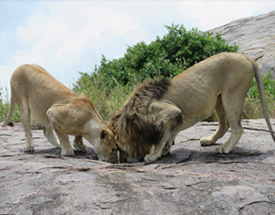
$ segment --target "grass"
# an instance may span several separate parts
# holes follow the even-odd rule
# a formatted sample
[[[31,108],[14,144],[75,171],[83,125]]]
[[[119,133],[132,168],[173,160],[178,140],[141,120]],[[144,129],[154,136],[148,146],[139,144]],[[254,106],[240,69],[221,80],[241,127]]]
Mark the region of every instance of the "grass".
[[[86,73],[82,73],[82,78],[78,80],[74,87],[73,91],[77,93],[86,95],[89,97],[106,123],[114,112],[120,108],[120,107],[128,97],[133,89],[134,91],[135,86],[122,86],[118,84],[111,90],[107,87],[106,83],[102,83],[102,81],[100,81],[100,77],[96,76],[90,76]]]
[[[243,111],[243,118],[246,119],[251,119],[264,118],[261,106],[261,103],[259,99],[257,98],[251,98],[247,97],[244,104]],[[265,100],[266,101],[269,118],[275,118],[275,101],[269,98]]]
[[[6,121],[7,118],[9,113],[10,103],[10,98],[8,96],[7,89],[5,92],[5,96],[3,95],[3,91],[0,87],[0,122]],[[12,119],[12,122],[20,122],[20,114],[17,106],[16,104]]]

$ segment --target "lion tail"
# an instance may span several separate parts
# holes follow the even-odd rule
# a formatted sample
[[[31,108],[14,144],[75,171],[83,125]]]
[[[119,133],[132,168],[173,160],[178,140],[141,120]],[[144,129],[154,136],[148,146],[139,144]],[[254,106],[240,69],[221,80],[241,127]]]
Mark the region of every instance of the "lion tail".
[[[259,71],[259,68],[255,61],[251,59],[249,59],[253,66],[254,70],[254,74],[257,84],[260,97],[262,110],[268,127],[271,135],[275,143],[275,138],[274,131],[273,131],[271,123],[268,115],[266,102],[266,98],[264,93],[264,89],[262,77]]]
[[[15,107],[15,98],[13,94],[13,91],[11,94],[10,106],[8,118],[6,120],[1,126],[3,127],[9,124],[11,120]]]

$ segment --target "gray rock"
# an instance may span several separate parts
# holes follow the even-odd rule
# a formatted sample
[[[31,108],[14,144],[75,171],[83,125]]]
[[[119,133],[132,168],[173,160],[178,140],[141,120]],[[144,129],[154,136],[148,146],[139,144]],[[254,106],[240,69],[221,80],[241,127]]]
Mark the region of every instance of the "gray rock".
[[[225,25],[216,28],[208,31],[215,33],[221,33],[223,38],[231,45],[236,44],[239,48],[239,52],[245,54],[255,60],[258,64],[260,68],[262,74],[266,75],[268,71],[271,71],[272,78],[275,79],[275,20],[275,11],[272,11],[269,13],[253,17],[246,18],[233,21]]]
[[[110,164],[96,160],[93,149],[89,147],[87,154],[78,154],[74,157],[60,157],[60,150],[55,148],[46,140],[41,130],[34,130],[33,134],[36,151],[32,154],[23,153],[24,141],[24,134],[21,124],[17,124],[13,127],[0,128],[0,214],[51,214],[55,215],[62,214],[70,215],[101,214],[198,214],[210,215],[217,214],[275,214],[275,144],[269,134],[264,120],[243,120],[244,133],[239,143],[232,153],[228,155],[221,155],[214,152],[216,146],[201,147],[199,141],[202,136],[210,135],[217,128],[217,123],[202,122],[180,133],[177,137],[171,154],[152,164],[146,165],[142,162],[131,164]],[[217,144],[223,143],[230,133],[229,132]],[[275,120],[271,120],[274,128]]]

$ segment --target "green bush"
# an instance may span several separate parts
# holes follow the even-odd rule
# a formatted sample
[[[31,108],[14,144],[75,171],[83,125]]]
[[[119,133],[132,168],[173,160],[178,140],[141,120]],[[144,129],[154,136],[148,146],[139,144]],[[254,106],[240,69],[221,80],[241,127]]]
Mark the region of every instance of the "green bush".
[[[94,73],[90,74],[80,72],[81,76],[74,85],[78,87],[74,90],[80,93],[86,95],[91,99],[97,110],[106,122],[109,119],[113,112],[119,109],[121,105],[127,98],[131,91],[133,90],[133,86],[122,86],[118,84],[111,89],[113,90],[109,90],[108,83],[101,82],[102,78],[100,74],[95,75]]]
[[[146,79],[165,77],[169,79],[173,77],[194,64],[220,52],[236,52],[238,48],[235,46],[229,46],[222,38],[220,34],[216,35],[206,32],[202,32],[197,29],[193,29],[188,31],[181,25],[166,26],[168,32],[162,37],[158,37],[149,44],[141,42],[127,49],[123,57],[118,59],[108,60],[103,55],[101,60],[100,65],[95,67],[91,73],[80,73],[81,76],[74,85],[74,91],[85,94],[91,98],[99,112],[105,120],[109,118],[113,111],[117,110],[129,95],[136,85]]]
[[[166,26],[168,33],[161,38],[159,37],[148,45],[143,42],[141,42],[132,47],[128,47],[125,55],[121,58],[108,61],[103,55],[101,60],[100,65],[95,67],[94,71],[90,74],[82,73],[80,79],[89,79],[92,83],[94,78],[99,79],[109,90],[119,85],[123,86],[135,84],[149,78],[164,77],[169,78],[173,77],[194,64],[220,52],[236,52],[238,48],[235,46],[228,46],[222,38],[220,34],[214,36],[210,33],[206,32],[202,32],[196,29],[188,31],[181,25],[172,25],[171,27]],[[79,92],[81,88],[77,82],[74,86],[75,90]]]

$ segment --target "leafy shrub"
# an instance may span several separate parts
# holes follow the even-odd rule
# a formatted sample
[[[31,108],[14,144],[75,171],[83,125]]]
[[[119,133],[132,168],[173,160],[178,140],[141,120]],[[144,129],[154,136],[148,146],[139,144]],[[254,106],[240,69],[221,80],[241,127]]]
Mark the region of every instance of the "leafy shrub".
[[[125,54],[122,58],[111,60],[107,60],[103,55],[101,60],[100,65],[95,67],[93,73],[80,73],[81,76],[74,85],[74,91],[85,94],[91,98],[99,112],[104,119],[108,119],[113,111],[117,110],[126,99],[137,84],[146,79],[164,77],[171,78],[198,62],[220,52],[236,52],[238,48],[235,46],[229,46],[222,38],[220,34],[216,35],[206,32],[202,32],[197,29],[193,29],[188,31],[181,25],[166,26],[168,33],[162,37],[158,37],[148,45],[143,41],[127,49]]]
[[[78,81],[74,84],[78,86],[76,92],[87,95],[91,99],[97,110],[106,122],[114,112],[119,109],[121,105],[127,98],[133,89],[133,86],[124,86],[117,84],[112,90],[108,90],[108,83],[101,82],[102,78],[100,74],[95,75],[94,73],[90,74],[81,72],[81,78],[77,80]]]
[[[111,89],[118,85],[124,86],[129,85],[133,85],[148,78],[164,77],[169,78],[173,77],[194,64],[215,54],[226,51],[227,52],[236,52],[238,48],[235,46],[228,46],[219,34],[215,36],[208,32],[202,32],[196,29],[188,31],[181,25],[172,25],[171,27],[166,26],[168,33],[161,38],[159,37],[148,45],[143,42],[141,42],[132,47],[128,47],[124,57],[109,61],[103,55],[101,60],[100,65],[95,67],[94,72],[90,74],[85,73],[85,76],[79,78],[83,78],[92,80],[95,77],[100,78],[100,82],[104,84],[108,89]],[[76,91],[80,91],[81,86],[74,84]]]

